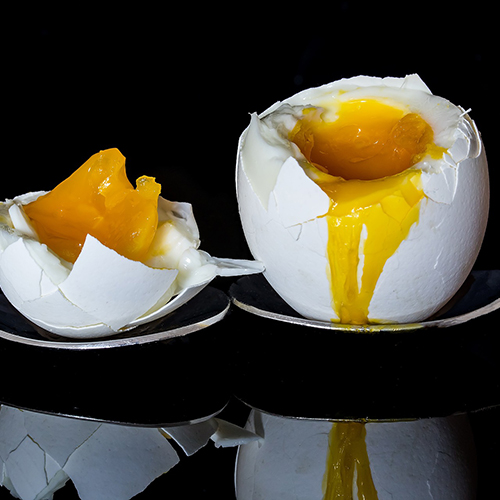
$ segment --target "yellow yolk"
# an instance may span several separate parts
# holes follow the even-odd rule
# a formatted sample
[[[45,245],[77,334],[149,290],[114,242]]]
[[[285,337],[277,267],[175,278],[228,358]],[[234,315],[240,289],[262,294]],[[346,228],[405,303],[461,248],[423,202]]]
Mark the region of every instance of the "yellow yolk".
[[[107,247],[132,260],[141,260],[146,254],[154,237],[158,223],[157,205],[161,187],[153,178],[145,176],[138,178],[135,190],[128,180],[125,171],[125,157],[115,148],[96,153],[69,177],[51,191],[23,208],[31,220],[41,242],[44,243],[60,257],[74,263],[81,250],[87,234],[92,235]]]
[[[393,255],[408,234],[412,225],[418,222],[420,202],[424,196],[421,181],[421,170],[409,168],[427,155],[439,159],[445,150],[433,144],[433,129],[418,115],[372,100],[357,100],[341,103],[336,121],[330,122],[322,120],[320,109],[311,108],[304,110],[303,118],[297,122],[289,137],[299,148],[310,164],[316,167],[316,182],[331,198],[331,207],[327,216],[329,229],[328,254],[333,307],[342,324],[368,324],[368,309],[379,277],[388,258]]]
[[[320,109],[310,108],[305,110],[304,116],[291,133],[291,140],[298,145],[307,160],[325,172],[345,179],[372,180],[402,172],[419,161],[427,152],[434,156],[440,156],[444,150],[433,145],[433,129],[416,113],[406,113],[402,110],[374,100],[349,100],[341,104],[337,119],[331,122],[322,120]]]
[[[332,428],[329,434],[329,446],[327,458],[326,470],[323,479],[323,500],[345,499],[354,500],[377,500],[378,496],[371,473],[365,439],[366,429],[364,424],[353,422],[338,422],[333,424]],[[357,493],[355,498],[354,480],[356,481]]]

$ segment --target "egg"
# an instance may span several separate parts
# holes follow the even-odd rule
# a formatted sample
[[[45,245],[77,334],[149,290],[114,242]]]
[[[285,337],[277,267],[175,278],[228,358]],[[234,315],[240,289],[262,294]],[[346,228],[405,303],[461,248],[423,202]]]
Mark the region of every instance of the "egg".
[[[411,421],[369,422],[309,420],[286,418],[253,410],[245,428],[263,437],[261,441],[254,441],[239,448],[235,473],[235,481],[238,500],[274,500],[287,499],[302,500],[319,499],[328,500],[340,498],[375,500],[407,499],[432,500],[467,500],[475,498],[477,469],[475,447],[467,415],[460,415]]]
[[[443,98],[434,95],[416,74],[402,78],[355,77],[308,89],[275,104],[261,114],[252,113],[250,124],[240,137],[237,156],[236,181],[241,223],[252,255],[265,266],[264,276],[281,297],[300,314],[309,319],[355,325],[374,323],[414,323],[429,318],[451,299],[466,279],[478,255],[486,228],[489,204],[489,182],[486,155],[477,127],[466,111]]]
[[[162,317],[183,304],[210,282],[216,276],[231,276],[263,271],[261,263],[239,259],[218,259],[199,249],[199,232],[190,203],[168,201],[160,196],[160,186],[153,178],[144,176],[138,179],[135,190],[126,177],[124,156],[116,149],[109,149],[95,154],[67,179],[49,192],[28,193],[0,203],[0,287],[10,303],[29,320],[52,333],[74,338],[93,338],[111,335]]]

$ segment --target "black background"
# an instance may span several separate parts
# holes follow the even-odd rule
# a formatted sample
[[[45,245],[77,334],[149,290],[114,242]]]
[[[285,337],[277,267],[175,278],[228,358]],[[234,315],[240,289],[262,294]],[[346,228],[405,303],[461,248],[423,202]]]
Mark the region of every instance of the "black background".
[[[483,249],[476,265],[480,269],[497,269],[496,234],[499,198],[494,191],[499,182],[496,166],[498,159],[498,110],[497,55],[492,20],[496,17],[491,3],[418,5],[341,2],[319,4],[238,4],[134,5],[129,9],[95,9],[77,4],[66,10],[38,7],[4,17],[2,31],[6,38],[3,48],[2,142],[0,199],[36,190],[50,190],[98,150],[117,146],[127,158],[127,170],[131,181],[143,174],[155,176],[162,185],[162,195],[168,199],[192,202],[202,238],[202,248],[219,257],[250,258],[239,222],[234,183],[235,158],[238,137],[249,122],[248,112],[259,111],[300,90],[342,78],[364,74],[374,76],[402,76],[417,72],[433,92],[471,110],[471,115],[482,134],[489,160],[492,194],[490,221]],[[235,450],[215,450],[211,444],[150,486],[139,498],[158,498],[180,484],[183,498],[202,497],[217,493],[219,498],[233,498],[232,473]],[[499,466],[494,432],[479,436],[482,493],[487,493],[489,473]],[[232,401],[222,415],[243,425],[248,409],[238,401]],[[491,428],[499,413],[492,410],[474,418],[478,429]],[[494,334],[499,317],[493,314],[487,327]],[[55,498],[73,498],[70,485]]]

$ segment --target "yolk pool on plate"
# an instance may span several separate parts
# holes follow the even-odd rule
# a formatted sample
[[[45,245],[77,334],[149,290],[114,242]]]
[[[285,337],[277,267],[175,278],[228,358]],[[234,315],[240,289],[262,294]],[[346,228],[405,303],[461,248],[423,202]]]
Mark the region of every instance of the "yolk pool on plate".
[[[419,116],[368,98],[341,103],[336,121],[323,121],[321,108],[307,108],[288,137],[299,147],[315,172],[315,180],[331,199],[331,206],[328,215],[329,236],[328,247],[329,269],[333,306],[342,324],[368,324],[368,309],[379,277],[388,258],[392,256],[409,232],[412,225],[418,222],[420,203],[424,196],[421,181],[421,170],[409,168],[429,154],[433,158],[440,158],[445,151],[433,143],[433,129]]]
[[[157,205],[161,187],[154,178],[143,176],[137,180],[135,190],[126,177],[125,158],[118,149],[109,149],[95,154],[70,176],[51,191],[23,208],[30,219],[41,241],[62,258],[74,263],[81,250],[87,234],[92,235],[107,247],[132,260],[141,260],[146,254],[154,237],[158,223]]]
[[[323,480],[323,500],[345,499],[356,500],[378,500],[378,495],[373,482],[365,440],[366,429],[364,424],[355,422],[334,422],[329,434],[329,443],[326,468]],[[354,496],[354,478],[356,478],[357,496]]]

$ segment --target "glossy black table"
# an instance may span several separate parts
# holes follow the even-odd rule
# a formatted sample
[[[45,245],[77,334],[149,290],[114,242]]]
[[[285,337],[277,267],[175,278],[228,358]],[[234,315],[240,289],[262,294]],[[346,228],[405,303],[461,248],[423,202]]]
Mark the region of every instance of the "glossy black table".
[[[500,271],[475,271],[448,307],[436,317],[420,324],[384,326],[366,330],[308,321],[292,310],[273,290],[262,275],[242,277],[230,285],[229,294],[234,304],[229,315],[229,296],[219,289],[209,286],[189,302],[161,320],[118,336],[101,340],[77,341],[55,337],[28,322],[0,294],[0,361],[6,377],[0,387],[0,403],[43,412],[126,424],[158,427],[199,421],[218,414],[234,395],[248,406],[279,415],[308,418],[384,420],[431,417],[471,411],[498,405],[500,390],[500,342],[497,331],[500,290]]]
[[[12,308],[4,296],[0,294],[0,365],[3,371],[3,381],[0,385],[0,403],[35,411],[123,424],[159,427],[197,422],[219,413],[230,400],[230,388],[220,382],[221,378],[227,378],[226,366],[213,360],[225,355],[226,345],[220,330],[212,327],[223,319],[229,308],[229,298],[221,290],[208,286],[186,304],[162,319],[120,335],[101,340],[77,341],[54,336],[33,325]]]
[[[234,394],[249,406],[273,414],[298,418],[385,421],[444,416],[500,405],[500,337],[498,331],[500,296],[500,271],[475,271],[452,301],[437,316],[419,324],[358,327],[345,326],[307,320],[290,308],[270,286],[262,275],[243,277],[231,286],[230,295],[238,310],[233,321],[248,326],[233,339],[233,349],[236,354],[234,369],[235,377]]]
[[[0,360],[5,374],[0,389],[0,403],[37,411],[123,424],[155,427],[195,422],[217,415],[243,426],[249,406],[280,415],[302,418],[377,420],[392,420],[441,416],[463,412],[476,415],[475,432],[480,450],[481,470],[494,470],[492,447],[495,442],[491,423],[498,413],[477,412],[482,409],[499,405],[500,376],[496,302],[500,296],[499,271],[476,271],[450,309],[442,313],[438,320],[452,321],[453,327],[439,328],[435,324],[359,332],[325,325],[312,326],[284,303],[261,276],[239,278],[228,290],[208,287],[187,304],[159,322],[128,334],[99,341],[74,342],[48,335],[27,322],[0,295]],[[223,472],[230,498],[235,449],[219,450],[208,446],[153,483],[143,496],[147,497],[184,483],[194,470],[204,471],[206,481],[216,483]],[[490,312],[479,316],[477,311]]]

